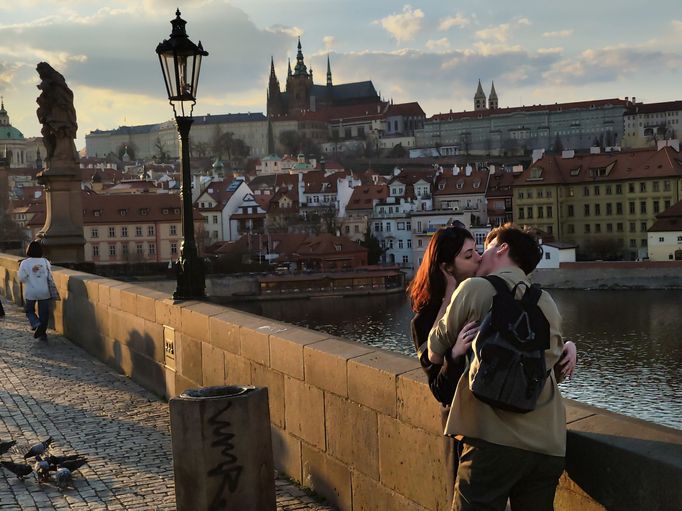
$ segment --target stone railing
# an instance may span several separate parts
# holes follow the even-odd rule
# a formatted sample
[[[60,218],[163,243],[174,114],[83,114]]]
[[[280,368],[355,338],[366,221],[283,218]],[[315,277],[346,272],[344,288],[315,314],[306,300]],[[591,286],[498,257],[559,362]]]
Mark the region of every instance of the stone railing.
[[[447,510],[441,415],[416,359],[212,304],[191,301],[175,304],[165,293],[68,269],[53,269],[62,298],[54,310],[53,327],[85,350],[166,399],[191,387],[228,384],[250,384],[268,388],[274,455],[277,467],[298,482],[315,490],[340,509]],[[556,500],[556,510],[647,510],[676,509],[682,501],[682,432],[567,402],[568,428],[567,470],[562,478]],[[6,298],[21,303],[21,288],[16,277],[19,258],[0,254],[0,290]]]

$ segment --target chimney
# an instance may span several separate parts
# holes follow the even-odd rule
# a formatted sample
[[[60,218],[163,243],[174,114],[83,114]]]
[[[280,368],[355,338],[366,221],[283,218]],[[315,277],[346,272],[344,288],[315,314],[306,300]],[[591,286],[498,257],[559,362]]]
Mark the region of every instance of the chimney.
[[[562,158],[565,159],[570,159],[574,157],[575,153],[575,151],[573,150],[565,150],[563,151],[562,152]]]
[[[594,147],[590,147],[590,154],[599,154],[600,152],[600,147],[598,146]]]
[[[452,172],[453,170],[453,176],[455,176],[459,175],[460,171],[460,168],[455,164],[453,167]]]
[[[636,102],[636,98],[634,95],[632,98],[632,103],[635,104]]]
[[[471,175],[473,170],[470,164],[467,164],[465,168],[465,176],[467,176],[467,177]]]

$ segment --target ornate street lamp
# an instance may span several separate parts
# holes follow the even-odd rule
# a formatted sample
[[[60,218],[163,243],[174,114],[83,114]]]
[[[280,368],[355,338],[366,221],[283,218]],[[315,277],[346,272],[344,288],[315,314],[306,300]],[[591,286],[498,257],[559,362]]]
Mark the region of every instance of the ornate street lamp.
[[[180,18],[180,12],[178,8],[175,19],[171,21],[172,27],[170,38],[160,43],[156,48],[163,74],[169,102],[172,106],[180,139],[182,179],[182,219],[183,241],[181,245],[180,257],[177,263],[177,287],[173,297],[177,299],[192,299],[205,297],[205,278],[203,264],[198,255],[194,232],[189,147],[189,132],[193,122],[192,113],[196,100],[197,89],[202,57],[209,55],[200,44],[196,45],[188,38],[185,29],[186,21]]]

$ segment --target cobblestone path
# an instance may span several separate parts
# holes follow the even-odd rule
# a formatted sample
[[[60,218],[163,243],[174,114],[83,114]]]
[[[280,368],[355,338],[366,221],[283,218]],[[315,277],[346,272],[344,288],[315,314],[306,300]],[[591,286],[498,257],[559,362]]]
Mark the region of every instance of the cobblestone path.
[[[73,487],[61,491],[52,483],[39,484],[32,475],[20,480],[7,470],[0,470],[0,507],[1,511],[32,510],[175,510],[168,405],[126,377],[114,371],[65,339],[48,330],[48,343],[34,340],[25,317],[18,307],[5,303],[6,317],[0,319],[0,441],[17,440],[17,445],[0,459],[6,461],[23,462],[23,454],[29,446],[49,436],[54,437],[51,453],[66,454],[77,453],[87,457],[89,463],[74,473]],[[276,481],[278,511],[309,510],[324,511],[333,509],[320,504],[301,489],[279,477]]]

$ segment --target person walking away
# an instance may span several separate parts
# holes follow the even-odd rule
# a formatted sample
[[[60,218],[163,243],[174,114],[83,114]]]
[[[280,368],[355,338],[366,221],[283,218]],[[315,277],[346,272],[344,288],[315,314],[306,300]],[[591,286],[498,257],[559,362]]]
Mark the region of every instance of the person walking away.
[[[565,412],[554,371],[549,371],[535,408],[526,414],[496,408],[476,398],[470,388],[470,375],[475,373],[479,362],[475,354],[469,361],[468,372],[459,380],[445,432],[462,441],[452,509],[456,511],[467,511],[484,509],[504,511],[508,499],[513,510],[551,511],[557,484],[564,467],[566,440]],[[431,331],[428,340],[429,360],[435,364],[442,363],[444,355],[451,349],[453,356],[467,351],[471,345],[477,353],[475,335],[464,340],[458,335],[464,326],[472,321],[481,321],[491,307],[496,288],[483,277],[473,277],[464,281],[458,286],[444,315]],[[511,289],[520,282],[519,293],[530,284],[527,277],[535,268],[542,256],[542,249],[531,234],[510,224],[491,230],[486,239],[486,246],[477,275],[498,275]],[[547,292],[543,291],[537,304],[549,324],[549,348],[544,351],[546,367],[551,369],[559,362],[564,345],[561,334],[560,315],[555,303]]]
[[[51,273],[51,266],[48,260],[43,257],[42,245],[39,241],[35,240],[29,243],[26,252],[27,258],[22,261],[19,268],[19,280],[24,284],[23,288],[26,314],[31,327],[34,331],[34,337],[43,341],[47,341],[47,329],[49,318],[49,305],[51,296],[48,284],[48,278]]]

